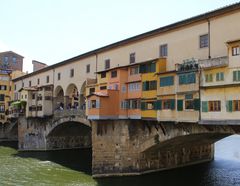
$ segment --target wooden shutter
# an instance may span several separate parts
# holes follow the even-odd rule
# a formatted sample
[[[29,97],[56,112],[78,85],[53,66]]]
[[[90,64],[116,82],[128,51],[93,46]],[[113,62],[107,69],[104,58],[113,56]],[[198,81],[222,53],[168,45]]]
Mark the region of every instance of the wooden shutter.
[[[202,101],[202,112],[208,112],[208,101]]]
[[[171,110],[175,110],[175,99],[171,99],[170,102],[170,106]]]
[[[177,100],[177,110],[179,111],[183,111],[183,100]]]
[[[157,110],[161,110],[162,108],[162,100],[157,100]]]
[[[227,112],[232,112],[233,110],[233,101],[232,100],[228,100],[227,102],[226,100],[226,108]]]
[[[146,103],[145,102],[141,102],[141,110],[146,110]]]
[[[194,110],[195,110],[199,111],[200,109],[200,99],[194,99]]]

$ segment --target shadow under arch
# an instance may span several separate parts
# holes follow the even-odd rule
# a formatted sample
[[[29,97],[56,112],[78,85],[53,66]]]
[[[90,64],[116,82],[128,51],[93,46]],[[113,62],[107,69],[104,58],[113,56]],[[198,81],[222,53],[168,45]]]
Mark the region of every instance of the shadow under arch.
[[[48,151],[28,152],[19,152],[14,155],[23,158],[33,158],[37,159],[41,161],[50,161],[71,169],[74,170],[83,172],[87,174],[91,175],[92,171],[92,159],[91,136],[91,127],[88,126],[79,122],[66,122],[56,126],[56,127],[52,129],[46,137],[46,142],[48,147]],[[83,140],[89,140],[86,142]]]

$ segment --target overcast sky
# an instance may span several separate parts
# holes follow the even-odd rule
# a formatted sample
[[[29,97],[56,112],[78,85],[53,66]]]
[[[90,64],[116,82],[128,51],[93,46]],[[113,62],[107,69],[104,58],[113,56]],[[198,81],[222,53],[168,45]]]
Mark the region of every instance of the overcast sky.
[[[34,59],[49,65],[68,59],[94,49],[155,29],[187,18],[231,4],[238,2],[237,0],[183,0],[179,1],[175,0],[121,0],[117,1],[111,0],[0,0],[0,51],[11,50],[25,56],[24,65],[24,70],[31,72],[32,68],[31,60]]]

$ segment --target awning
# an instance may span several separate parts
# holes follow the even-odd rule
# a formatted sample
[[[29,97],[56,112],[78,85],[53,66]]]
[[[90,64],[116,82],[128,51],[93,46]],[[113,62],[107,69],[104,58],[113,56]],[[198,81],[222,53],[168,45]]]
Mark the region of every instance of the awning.
[[[26,101],[16,101],[12,103],[11,102],[11,106],[15,107],[26,106]]]

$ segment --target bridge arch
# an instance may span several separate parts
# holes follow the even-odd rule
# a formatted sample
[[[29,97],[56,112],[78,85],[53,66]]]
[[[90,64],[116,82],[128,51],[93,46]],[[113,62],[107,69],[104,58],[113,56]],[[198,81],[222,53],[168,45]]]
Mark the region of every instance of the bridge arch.
[[[51,125],[48,129],[45,135],[46,137],[46,148],[50,150],[55,149],[65,149],[84,148],[90,148],[92,144],[91,139],[91,125],[83,119],[74,119],[76,118],[70,119],[66,118],[62,118]]]
[[[73,108],[71,107],[77,108],[79,105],[79,92],[77,86],[73,83],[72,83],[68,85],[65,91],[66,100],[66,104],[67,108]]]

